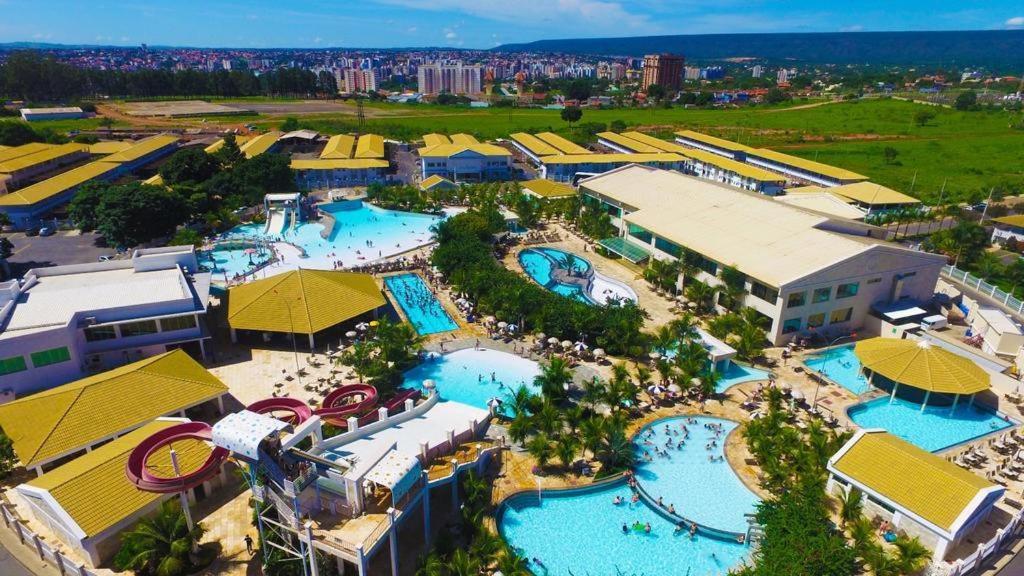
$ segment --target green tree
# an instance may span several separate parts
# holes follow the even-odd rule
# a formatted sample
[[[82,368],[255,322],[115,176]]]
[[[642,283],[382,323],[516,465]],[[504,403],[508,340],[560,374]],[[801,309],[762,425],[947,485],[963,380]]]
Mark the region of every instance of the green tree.
[[[790,100],[791,98],[788,94],[781,89],[776,87],[774,87],[769,89],[765,97],[765,102],[769,104],[778,104]]]
[[[18,458],[13,447],[13,442],[6,433],[0,430],[0,479],[6,478],[13,469],[17,462]]]
[[[134,570],[138,573],[157,576],[181,576],[191,573],[194,569],[193,561],[190,557],[192,551],[204,534],[204,528],[199,523],[190,531],[184,513],[176,498],[168,500],[161,504],[155,516],[141,520],[134,528],[121,535],[122,545],[114,560],[115,567],[119,570]]]
[[[565,94],[567,98],[581,102],[585,101],[590,98],[592,90],[591,83],[585,79],[579,78],[569,83],[566,89]]]
[[[97,217],[97,211],[101,197],[109,185],[101,182],[93,181],[82,185],[77,191],[69,204],[68,211],[70,218],[78,228],[84,231],[90,231],[95,230],[98,224]]]
[[[7,146],[19,146],[33,142],[39,142],[44,140],[27,123],[19,121],[4,121],[0,123],[0,145]]]
[[[10,239],[5,236],[0,236],[0,260],[5,260],[9,258],[13,255],[14,246]]]
[[[560,436],[555,440],[554,451],[555,454],[564,469],[569,470],[573,463],[579,448],[579,443],[574,436],[564,434]]]
[[[182,183],[200,183],[212,177],[220,169],[216,160],[200,148],[194,146],[181,149],[169,158],[160,168],[159,173],[166,184],[171,185]]]
[[[659,102],[663,100],[666,96],[667,92],[666,88],[662,85],[658,84],[650,84],[646,89],[646,94],[649,99],[655,102]]]
[[[622,132],[627,130],[628,126],[626,122],[619,119],[614,119],[609,124],[609,130],[616,132]]]
[[[569,106],[562,109],[560,113],[560,118],[571,126],[582,118],[583,113],[581,108],[574,106]]]
[[[977,106],[977,94],[972,90],[967,90],[958,94],[954,102],[954,108],[961,111],[965,111],[973,109]]]
[[[921,543],[917,537],[909,538],[905,535],[901,535],[896,538],[894,545],[897,549],[896,563],[900,574],[915,574],[922,570],[931,558],[931,552]]]
[[[547,398],[555,400],[561,399],[566,396],[566,392],[565,388],[572,380],[572,372],[566,360],[557,356],[551,358],[547,363],[540,365],[541,372],[535,378],[535,384],[540,387],[543,395]]]
[[[543,433],[539,433],[529,440],[526,447],[529,454],[536,460],[539,467],[544,468],[550,460],[553,454],[553,449],[549,437]]]
[[[927,108],[921,108],[914,113],[914,123],[919,127],[923,127],[927,125],[936,117],[936,113],[932,110]]]
[[[886,164],[895,164],[897,158],[900,152],[895,148],[891,146],[885,146],[883,149],[883,156]]]
[[[214,154],[215,157],[220,163],[224,167],[230,168],[244,161],[245,157],[237,143],[236,136],[232,133],[228,133],[223,137],[224,143]]]
[[[124,185],[110,186],[101,192],[95,214],[95,227],[110,245],[129,247],[138,245],[160,237],[172,234],[177,226],[182,223],[187,215],[187,208],[184,201],[175,193],[158,187],[133,183]]]
[[[840,507],[840,519],[843,526],[844,526],[860,517],[862,512],[863,497],[863,493],[859,490],[851,488],[839,497]]]
[[[290,132],[295,131],[300,129],[300,123],[296,117],[288,117],[280,124],[280,130],[284,132]]]
[[[184,245],[191,245],[197,248],[201,247],[204,242],[203,236],[191,228],[180,228],[174,235],[169,242],[169,245],[181,246]]]

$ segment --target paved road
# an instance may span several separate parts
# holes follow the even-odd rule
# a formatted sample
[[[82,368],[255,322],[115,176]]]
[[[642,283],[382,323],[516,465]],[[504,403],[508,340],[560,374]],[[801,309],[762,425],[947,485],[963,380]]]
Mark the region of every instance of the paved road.
[[[7,576],[35,576],[35,574],[26,568],[18,559],[14,558],[6,548],[0,546],[0,574]]]

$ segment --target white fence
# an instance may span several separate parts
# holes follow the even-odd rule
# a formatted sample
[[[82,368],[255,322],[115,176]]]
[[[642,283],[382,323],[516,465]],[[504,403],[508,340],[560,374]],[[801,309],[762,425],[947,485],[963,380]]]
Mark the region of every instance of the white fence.
[[[972,289],[988,297],[1009,311],[1019,316],[1024,315],[1024,303],[1010,294],[987,282],[965,271],[952,266],[945,266],[942,270],[942,275],[955,282]]]
[[[40,536],[29,529],[6,503],[0,503],[0,512],[5,526],[15,534],[24,545],[34,549],[40,559],[54,566],[63,576],[98,576],[95,572],[91,571],[84,565],[66,556],[43,541]]]
[[[979,544],[975,552],[967,557],[958,559],[952,564],[946,564],[946,570],[933,571],[933,573],[942,573],[948,576],[962,576],[981,566],[985,559],[998,552],[1009,541],[1015,539],[1022,528],[1022,512],[1017,512],[1006,526],[997,530],[996,534],[991,540]]]

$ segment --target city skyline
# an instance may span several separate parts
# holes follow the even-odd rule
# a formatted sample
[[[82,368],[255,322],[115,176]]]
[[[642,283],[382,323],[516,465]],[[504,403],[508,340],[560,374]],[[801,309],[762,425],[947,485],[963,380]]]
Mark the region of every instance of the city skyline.
[[[234,2],[201,3],[196,0],[182,0],[174,3],[109,1],[90,5],[89,11],[69,0],[52,0],[45,9],[23,0],[0,0],[5,17],[0,22],[0,43],[23,42],[86,45],[149,45],[214,48],[379,48],[438,47],[484,49],[503,44],[558,38],[619,37],[666,34],[1003,29],[1024,29],[1024,13],[1016,2],[997,0],[980,7],[941,9],[917,0],[836,2],[825,8],[808,0],[785,3],[688,0],[660,0],[652,2],[593,0],[522,0],[512,12],[508,4],[490,0],[433,0],[369,0],[350,10],[330,2],[304,1],[284,7],[262,0],[242,4]]]

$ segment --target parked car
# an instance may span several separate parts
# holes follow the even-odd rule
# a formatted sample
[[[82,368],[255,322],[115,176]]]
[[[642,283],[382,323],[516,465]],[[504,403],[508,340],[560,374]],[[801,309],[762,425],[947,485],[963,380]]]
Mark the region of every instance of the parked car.
[[[32,227],[27,228],[25,232],[26,236],[35,236],[39,235],[41,229],[37,226],[30,226]]]
[[[111,260],[115,257],[112,255],[100,255],[98,259],[99,262],[106,262]]]
[[[54,227],[43,227],[39,229],[39,236],[51,236],[55,234],[56,230]]]

